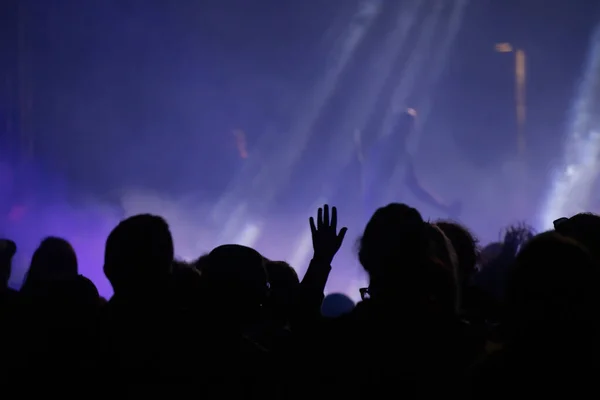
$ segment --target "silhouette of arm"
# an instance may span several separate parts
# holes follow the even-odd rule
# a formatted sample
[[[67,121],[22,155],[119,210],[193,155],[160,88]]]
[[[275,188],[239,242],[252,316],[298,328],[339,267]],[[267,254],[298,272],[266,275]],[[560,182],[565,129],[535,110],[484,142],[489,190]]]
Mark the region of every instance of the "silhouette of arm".
[[[320,314],[320,309],[324,296],[324,291],[332,268],[329,263],[313,259],[310,263],[308,268],[301,282],[301,289],[303,300],[303,310],[309,314],[316,315]]]
[[[331,211],[329,207],[326,203],[323,208],[318,208],[318,215],[315,220],[312,216],[309,220],[314,252],[313,257],[305,274],[300,285],[302,308],[300,314],[304,314],[304,318],[319,317],[324,294],[325,287],[331,270],[331,264],[334,258],[341,246],[347,231],[347,227],[342,227],[338,234],[337,223],[337,208],[332,206]]]

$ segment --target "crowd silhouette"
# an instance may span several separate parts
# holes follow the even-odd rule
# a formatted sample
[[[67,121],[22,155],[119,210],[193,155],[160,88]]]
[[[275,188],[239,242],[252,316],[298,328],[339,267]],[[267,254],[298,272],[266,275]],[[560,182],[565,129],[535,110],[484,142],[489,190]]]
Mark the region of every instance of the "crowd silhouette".
[[[314,254],[303,278],[287,262],[274,260],[249,247],[225,243],[190,263],[176,260],[169,225],[162,217],[146,214],[126,218],[115,227],[106,240],[103,269],[115,292],[109,300],[101,297],[92,281],[79,274],[76,253],[65,239],[46,237],[33,255],[27,275],[19,292],[7,286],[17,245],[9,239],[0,240],[0,291],[4,378],[37,372],[47,384],[31,380],[26,389],[48,394],[51,386],[59,395],[88,384],[110,396],[132,388],[137,395],[173,395],[173,389],[161,392],[162,385],[184,387],[192,393],[222,397],[282,398],[320,396],[375,398],[394,395],[423,398],[446,396],[507,398],[514,395],[595,394],[596,347],[600,299],[599,255],[600,217],[589,213],[557,220],[554,230],[537,234],[523,224],[506,229],[503,241],[481,249],[472,232],[453,220],[426,221],[416,208],[393,202],[376,210],[365,227],[357,244],[357,257],[369,278],[368,287],[361,289],[362,301],[356,304],[343,294],[323,295],[331,268],[341,268],[334,260],[348,229],[339,227],[337,208],[324,205],[309,221]]]

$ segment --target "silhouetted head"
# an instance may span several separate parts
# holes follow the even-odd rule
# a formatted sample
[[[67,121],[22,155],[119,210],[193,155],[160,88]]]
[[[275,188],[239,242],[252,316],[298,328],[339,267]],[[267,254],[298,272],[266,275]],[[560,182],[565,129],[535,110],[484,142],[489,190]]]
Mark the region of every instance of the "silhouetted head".
[[[578,242],[554,232],[546,232],[537,236],[527,243],[519,253],[513,266],[510,271],[506,288],[507,333],[511,339],[527,338],[536,341],[569,336],[571,331],[577,335],[595,335],[595,323],[599,310],[598,298],[600,286],[598,267],[589,252]]]
[[[192,262],[192,265],[201,273],[204,266],[207,265],[209,257],[209,254],[204,254]]]
[[[479,255],[479,260],[480,264],[479,265],[480,269],[484,269],[487,265],[497,259],[500,255],[502,251],[503,247],[503,242],[492,242],[485,246],[481,251]]]
[[[411,287],[416,276],[421,277],[422,272],[418,267],[428,258],[429,242],[427,231],[428,227],[417,210],[404,204],[392,203],[377,210],[372,216],[365,229],[359,244],[359,261],[370,277],[370,291],[371,297],[376,296],[378,292],[391,290],[398,291],[400,286]]]
[[[128,294],[152,291],[159,287],[163,287],[168,283],[174,256],[174,248],[173,241],[169,227],[165,220],[161,217],[148,214],[141,214],[126,219],[119,223],[110,234],[106,240],[104,271],[114,290],[115,294]]]
[[[267,298],[269,286],[262,255],[252,248],[239,245],[224,245],[211,250],[201,270],[201,276],[203,284],[203,289],[207,305],[218,314],[214,316],[234,324],[243,324],[255,321],[260,315],[262,307]]]
[[[350,313],[354,309],[355,305],[354,301],[344,294],[340,293],[334,293],[326,296],[323,301],[321,309],[321,314],[325,317],[334,318]]]
[[[41,287],[46,285],[50,282],[70,280],[78,276],[78,266],[76,254],[70,243],[63,239],[54,237],[47,237],[41,243],[34,253],[31,262],[28,272],[23,285],[23,291],[35,291]]]
[[[596,259],[600,261],[600,216],[592,213],[579,213],[568,219],[562,219],[555,221],[555,230],[562,235],[572,238],[585,246],[592,254]]]
[[[435,223],[450,241],[457,255],[458,261],[459,276],[463,285],[471,278],[476,271],[476,265],[478,260],[477,241],[471,232],[465,226],[453,221],[444,221],[442,220]]]
[[[297,273],[289,264],[283,261],[275,261],[265,260],[265,265],[270,285],[269,299],[267,303],[274,319],[283,323],[288,322],[291,316],[296,301],[300,283]]]

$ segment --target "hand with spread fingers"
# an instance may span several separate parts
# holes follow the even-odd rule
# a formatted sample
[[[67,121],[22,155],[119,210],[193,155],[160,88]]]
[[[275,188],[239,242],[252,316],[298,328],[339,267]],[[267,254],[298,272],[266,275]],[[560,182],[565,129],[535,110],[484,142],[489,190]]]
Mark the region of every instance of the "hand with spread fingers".
[[[323,207],[318,209],[317,221],[316,225],[313,216],[309,219],[312,237],[313,247],[314,252],[313,259],[330,265],[334,257],[339,250],[342,244],[347,231],[346,226],[337,231],[337,211],[336,207],[331,207],[331,217],[328,204]]]
[[[534,236],[534,229],[523,223],[519,223],[508,228],[505,232],[503,242],[503,253],[512,257],[515,257],[521,247]]]

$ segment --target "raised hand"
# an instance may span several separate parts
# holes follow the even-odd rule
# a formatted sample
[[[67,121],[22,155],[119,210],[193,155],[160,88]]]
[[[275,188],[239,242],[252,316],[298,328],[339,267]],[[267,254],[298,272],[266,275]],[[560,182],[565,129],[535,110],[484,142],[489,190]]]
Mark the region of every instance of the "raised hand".
[[[318,209],[317,221],[316,225],[314,218],[310,217],[309,221],[311,230],[314,254],[313,259],[325,263],[329,265],[340,248],[342,244],[347,231],[346,227],[341,228],[338,234],[337,229],[337,211],[336,207],[332,207],[330,217],[330,212],[328,204],[323,207]]]
[[[503,246],[503,251],[506,255],[510,255],[514,257],[522,246],[534,236],[534,230],[529,226],[523,223],[522,223],[509,227],[506,231],[504,235]]]

